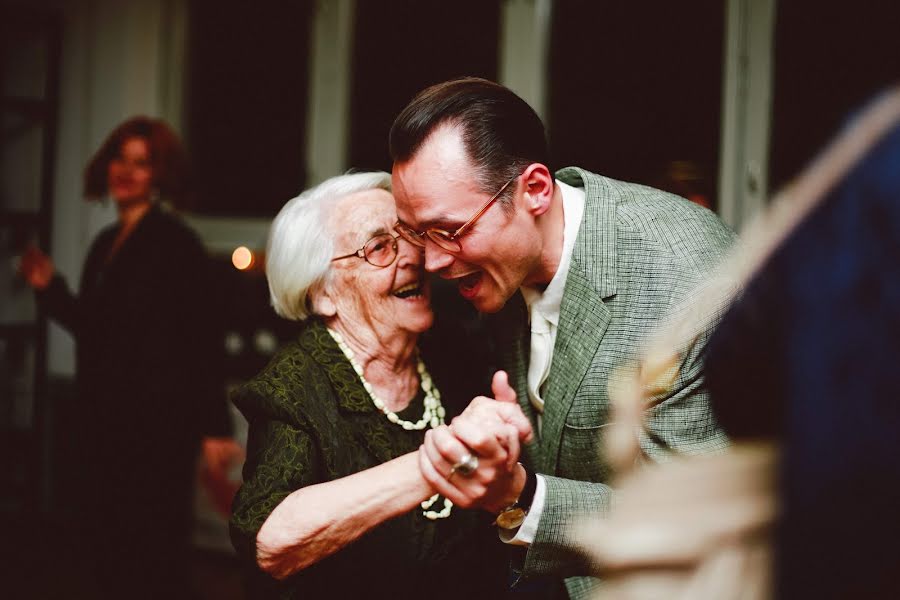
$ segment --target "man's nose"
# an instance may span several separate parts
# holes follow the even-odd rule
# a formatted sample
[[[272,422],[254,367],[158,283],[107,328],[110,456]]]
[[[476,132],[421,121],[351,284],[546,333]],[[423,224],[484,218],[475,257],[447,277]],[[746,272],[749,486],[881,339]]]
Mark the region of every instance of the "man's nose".
[[[454,257],[431,240],[427,240],[424,248],[425,262],[425,269],[429,272],[437,272],[449,266],[453,262]]]

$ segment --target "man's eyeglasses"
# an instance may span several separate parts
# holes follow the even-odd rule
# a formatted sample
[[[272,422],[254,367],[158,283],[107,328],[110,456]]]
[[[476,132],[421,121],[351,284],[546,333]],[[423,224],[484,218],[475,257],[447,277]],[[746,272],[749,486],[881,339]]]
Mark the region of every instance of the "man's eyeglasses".
[[[332,262],[352,257],[357,257],[362,258],[371,265],[378,267],[386,267],[392,264],[398,255],[398,246],[397,239],[401,236],[388,233],[383,233],[374,236],[367,241],[363,247],[352,253],[345,255],[333,258]]]
[[[417,232],[408,226],[398,221],[395,226],[396,231],[407,241],[421,248],[425,248],[425,236],[441,248],[450,252],[461,252],[461,246],[458,240],[488,209],[500,196],[510,184],[518,178],[517,174],[510,179],[465,223],[453,232],[433,227],[421,232]]]

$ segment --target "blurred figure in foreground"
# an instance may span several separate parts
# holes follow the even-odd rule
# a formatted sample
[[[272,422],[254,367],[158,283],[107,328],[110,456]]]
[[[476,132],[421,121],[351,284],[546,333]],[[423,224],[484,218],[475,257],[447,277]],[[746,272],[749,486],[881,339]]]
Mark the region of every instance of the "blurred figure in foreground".
[[[21,260],[21,273],[36,292],[40,307],[75,336],[77,392],[84,419],[78,436],[84,450],[80,497],[65,500],[79,517],[88,546],[83,549],[93,569],[97,598],[176,598],[188,595],[188,569],[195,460],[203,435],[209,436],[202,445],[208,464],[222,467],[235,448],[227,437],[229,425],[220,373],[215,364],[219,351],[215,325],[207,318],[209,297],[207,256],[196,235],[161,204],[163,199],[177,206],[187,198],[187,165],[179,139],[163,121],[137,116],[117,126],[93,157],[84,172],[84,196],[90,199],[111,198],[118,211],[118,221],[101,232],[92,244],[83,270],[78,296],[73,294],[48,257],[35,247],[27,249]]]
[[[900,530],[900,253],[900,87],[877,100],[851,122],[848,133],[784,196],[801,200],[815,177],[828,183],[816,190],[816,203],[768,259],[725,318],[709,346],[708,379],[715,410],[727,432],[739,439],[773,439],[782,442],[782,466],[779,480],[782,514],[776,534],[775,593],[778,598],[900,598],[900,554],[896,546]],[[842,163],[831,156],[843,148]]]
[[[900,502],[900,370],[900,212],[900,92],[898,88],[878,99],[852,123],[848,130],[747,229],[738,251],[723,263],[705,302],[669,324],[646,352],[643,363],[614,393],[621,427],[610,438],[616,441],[622,481],[617,507],[609,519],[589,523],[577,536],[593,549],[598,569],[605,577],[604,598],[629,599],[893,598],[900,596],[895,545],[900,526],[896,510]],[[632,468],[641,444],[632,432],[642,430],[643,408],[648,392],[671,379],[672,350],[716,315],[721,297],[731,297],[737,288],[742,290],[709,342],[706,372],[715,414],[736,445],[720,456],[674,460],[665,466]]]
[[[424,335],[432,327],[431,288],[425,276],[423,252],[393,231],[397,216],[388,173],[358,173],[331,178],[288,202],[273,222],[268,242],[266,270],[274,308],[281,316],[305,323],[297,340],[283,348],[262,373],[240,388],[232,398],[249,422],[248,455],[232,518],[232,538],[241,558],[255,573],[252,597],[329,598],[501,598],[506,584],[505,559],[486,512],[461,510],[436,492],[420,472],[417,452],[426,436],[463,409],[476,390],[471,388],[478,366],[468,363],[477,352],[460,340],[461,331],[435,332],[429,347]],[[475,471],[510,478],[518,456],[519,434],[528,437],[532,429],[523,413],[510,402],[511,417],[517,425],[508,439],[496,440],[498,458],[469,459],[456,472],[458,478],[474,477]]]

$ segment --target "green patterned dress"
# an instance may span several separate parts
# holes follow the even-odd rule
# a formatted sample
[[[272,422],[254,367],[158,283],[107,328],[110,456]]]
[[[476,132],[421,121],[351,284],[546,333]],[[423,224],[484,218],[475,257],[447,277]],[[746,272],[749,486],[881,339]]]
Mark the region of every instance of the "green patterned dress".
[[[504,549],[487,513],[454,508],[450,518],[431,521],[418,508],[378,526],[336,554],[278,583],[255,568],[255,540],[258,530],[275,507],[298,488],[345,477],[418,449],[425,431],[408,431],[390,422],[374,406],[353,369],[320,321],[311,320],[297,340],[284,348],[258,376],[237,390],[232,399],[250,423],[244,482],[234,502],[231,529],[234,546],[251,571],[253,597],[306,598],[382,597],[421,598],[500,597],[504,594],[507,571]],[[451,418],[471,397],[448,398],[436,365],[428,364]],[[399,416],[407,420],[418,421],[423,411],[422,391]],[[458,382],[462,373],[450,373]]]

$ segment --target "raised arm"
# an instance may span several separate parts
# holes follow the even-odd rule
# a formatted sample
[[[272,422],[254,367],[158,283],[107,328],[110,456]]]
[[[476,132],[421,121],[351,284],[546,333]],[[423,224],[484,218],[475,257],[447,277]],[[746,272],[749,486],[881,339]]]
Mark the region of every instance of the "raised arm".
[[[50,258],[34,245],[29,245],[21,256],[19,267],[20,273],[25,280],[35,291],[38,304],[48,315],[74,334],[76,334],[79,320],[77,316],[77,300],[68,287],[65,281],[56,271],[54,263]]]

